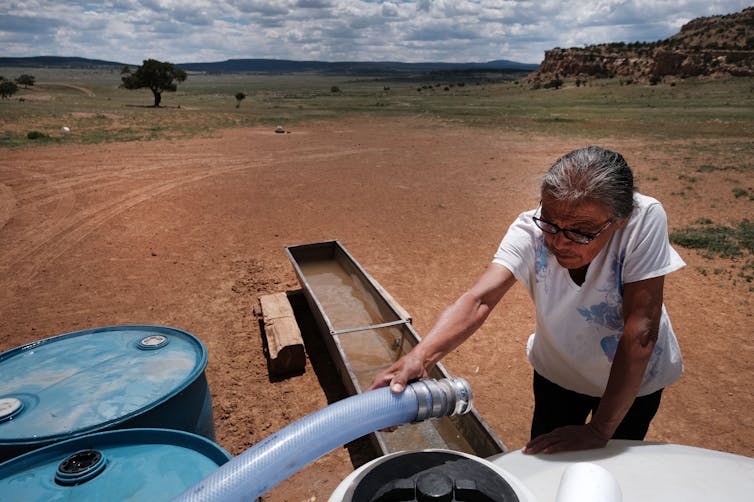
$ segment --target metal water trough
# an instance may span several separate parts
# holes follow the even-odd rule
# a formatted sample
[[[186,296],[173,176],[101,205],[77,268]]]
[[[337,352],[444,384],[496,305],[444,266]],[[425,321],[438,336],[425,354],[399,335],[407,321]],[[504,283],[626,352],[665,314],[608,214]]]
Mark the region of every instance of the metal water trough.
[[[385,369],[419,342],[420,338],[412,326],[410,317],[362,267],[337,240],[285,247],[286,252],[293,265],[310,308],[344,384],[350,395],[360,393],[368,387],[376,374]],[[375,432],[371,437],[383,455],[399,451],[438,448],[460,451],[484,458],[507,451],[506,447],[485,422],[476,409],[467,414],[401,426],[394,432]],[[449,374],[441,364],[437,364],[428,377],[435,379],[448,378]]]

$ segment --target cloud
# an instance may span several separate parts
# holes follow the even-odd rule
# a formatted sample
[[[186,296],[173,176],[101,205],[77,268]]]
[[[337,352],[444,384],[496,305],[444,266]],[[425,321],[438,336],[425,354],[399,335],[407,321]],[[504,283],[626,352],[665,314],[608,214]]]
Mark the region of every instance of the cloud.
[[[12,33],[31,34],[49,33],[64,23],[56,19],[47,17],[37,17],[0,14],[0,32]]]
[[[479,33],[469,27],[455,25],[447,20],[441,23],[427,24],[411,31],[406,37],[406,40],[413,41],[440,41],[467,40],[479,38]]]
[[[396,18],[400,16],[400,12],[398,7],[395,3],[389,2],[385,2],[382,6],[381,12],[384,17],[394,17]]]
[[[611,42],[657,41],[675,34],[683,24],[696,17],[737,12],[748,6],[749,0],[595,0],[589,3],[578,0],[156,0],[113,0],[91,1],[26,0],[6,3],[0,7],[0,41],[7,56],[68,55],[131,63],[155,56],[175,63],[236,58],[265,58],[341,60],[448,61],[484,61],[506,59],[532,63],[541,62],[545,49]]]

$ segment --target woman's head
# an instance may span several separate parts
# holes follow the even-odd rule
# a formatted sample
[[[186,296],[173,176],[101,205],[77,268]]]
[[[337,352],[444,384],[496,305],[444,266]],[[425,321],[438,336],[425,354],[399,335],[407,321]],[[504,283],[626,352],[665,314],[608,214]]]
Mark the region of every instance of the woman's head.
[[[617,153],[594,146],[590,146],[569,153],[557,160],[542,180],[540,216],[534,218],[537,226],[542,229],[546,245],[563,267],[574,270],[587,267],[609,241],[614,233],[625,226],[633,209],[634,186],[632,173],[622,156]]]
[[[633,210],[633,197],[635,189],[632,171],[623,157],[618,153],[595,146],[590,146],[570,152],[556,161],[543,178],[541,186],[542,197],[554,200],[564,204],[577,204],[588,201],[604,205],[615,219],[627,219]]]

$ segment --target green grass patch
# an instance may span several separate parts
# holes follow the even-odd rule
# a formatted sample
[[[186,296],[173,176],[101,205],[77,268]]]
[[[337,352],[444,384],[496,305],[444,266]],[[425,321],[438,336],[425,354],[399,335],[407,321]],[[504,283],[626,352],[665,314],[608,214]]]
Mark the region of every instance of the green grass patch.
[[[748,190],[741,188],[737,187],[732,189],[733,194],[735,198],[739,198],[744,197],[751,198],[750,192]]]
[[[694,226],[676,230],[670,233],[670,239],[672,243],[701,251],[703,256],[709,257],[720,256],[726,258],[737,258],[747,253],[754,253],[754,221],[744,220],[734,227],[706,224],[702,226]]]
[[[696,223],[704,226],[694,226],[673,231],[669,236],[672,243],[699,251],[706,258],[711,259],[717,257],[736,259],[731,265],[730,271],[715,267],[712,272],[716,276],[732,281],[733,285],[740,281],[751,285],[754,281],[754,226],[754,222],[744,219],[735,226],[714,225],[708,219],[699,219]],[[708,276],[708,270],[704,267],[696,269],[704,276]],[[749,292],[754,291],[754,286],[749,286]]]
[[[314,75],[190,74],[174,93],[163,93],[162,108],[152,108],[153,98],[151,91],[121,89],[118,70],[48,69],[22,70],[35,76],[37,84],[0,103],[0,146],[15,147],[39,144],[15,139],[14,133],[36,130],[58,139],[61,126],[71,127],[71,133],[64,141],[85,143],[162,138],[187,138],[227,127],[300,124],[312,120],[345,118],[350,115],[429,117],[473,127],[567,137],[634,137],[654,141],[707,139],[724,140],[733,157],[701,165],[698,171],[750,169],[751,162],[738,160],[749,148],[741,138],[749,140],[754,126],[754,78],[686,79],[673,85],[622,85],[619,79],[592,80],[579,86],[567,79],[561,89],[531,89],[524,78],[513,80],[502,74],[452,75],[431,74],[389,78]],[[23,69],[0,67],[0,74],[15,75]],[[241,91],[247,96],[238,108],[235,95]]]

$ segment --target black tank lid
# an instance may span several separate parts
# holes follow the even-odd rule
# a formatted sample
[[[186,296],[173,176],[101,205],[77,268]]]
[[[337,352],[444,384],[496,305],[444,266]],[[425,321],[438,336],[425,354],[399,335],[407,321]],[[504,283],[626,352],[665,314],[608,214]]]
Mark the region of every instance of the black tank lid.
[[[483,463],[472,458],[450,451],[415,451],[386,457],[382,462],[378,461],[367,471],[354,480],[354,484],[347,492],[345,501],[393,502],[519,502],[518,497],[509,483],[495,471]]]

